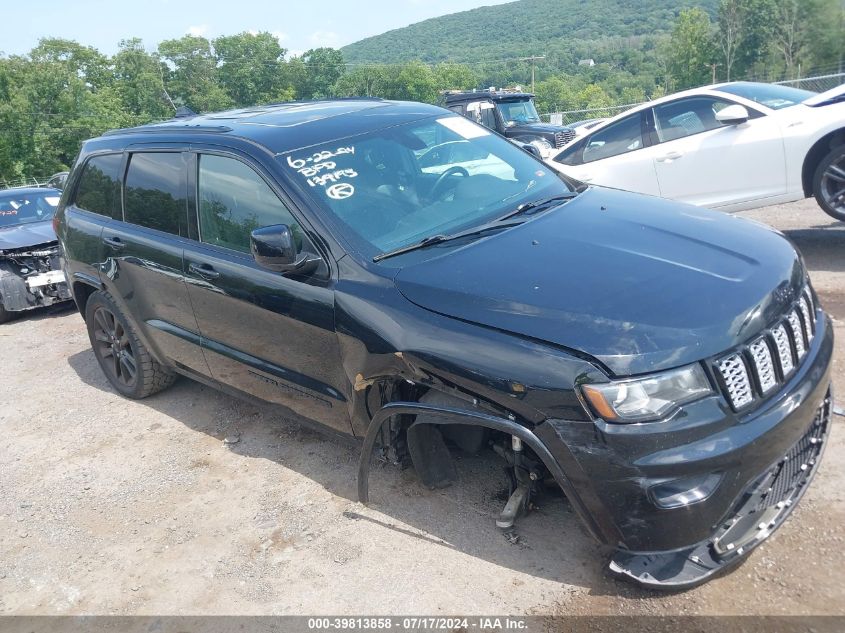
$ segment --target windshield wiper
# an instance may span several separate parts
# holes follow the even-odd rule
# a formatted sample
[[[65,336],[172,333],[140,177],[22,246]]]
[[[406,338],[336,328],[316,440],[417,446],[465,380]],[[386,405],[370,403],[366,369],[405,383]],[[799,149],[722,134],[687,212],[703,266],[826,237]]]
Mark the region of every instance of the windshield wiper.
[[[493,230],[498,230],[521,224],[523,220],[507,222],[499,219],[478,226],[469,228],[453,234],[438,234],[424,238],[418,242],[408,245],[374,256],[372,261],[377,262],[395,256],[437,244],[460,239],[470,236],[481,234]]]
[[[507,213],[493,222],[501,222],[519,215],[534,213],[547,206],[555,202],[559,202],[569,200],[580,194],[573,191],[525,203],[520,205],[515,209]]]

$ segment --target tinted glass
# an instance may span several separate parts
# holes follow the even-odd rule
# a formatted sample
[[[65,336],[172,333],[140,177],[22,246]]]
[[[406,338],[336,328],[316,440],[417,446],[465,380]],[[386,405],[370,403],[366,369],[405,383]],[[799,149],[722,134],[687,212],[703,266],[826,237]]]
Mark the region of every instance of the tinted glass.
[[[571,191],[561,177],[512,143],[463,117],[445,116],[395,126],[289,153],[278,159],[291,176],[329,216],[336,218],[342,233],[359,246],[363,253],[374,254],[412,244],[432,235],[449,234],[496,219],[525,203]]]
[[[0,227],[5,227],[49,220],[53,217],[60,198],[60,192],[53,190],[47,190],[35,192],[19,192],[13,191],[0,193]]]
[[[717,90],[742,97],[776,110],[796,105],[817,94],[817,93],[785,86],[770,84],[746,83],[741,82],[718,87]]]
[[[497,106],[505,122],[508,127],[518,124],[535,123],[540,123],[540,118],[532,101],[518,101],[514,102],[499,102]]]
[[[622,154],[639,149],[643,147],[642,132],[640,114],[637,114],[621,120],[594,134],[587,140],[583,155],[583,162],[590,162]]]
[[[122,161],[122,154],[110,154],[92,157],[85,165],[77,188],[74,205],[80,208],[98,214],[121,220],[120,199],[120,169]]]
[[[655,123],[658,138],[661,143],[697,134],[703,132],[723,127],[716,119],[716,113],[723,108],[733,104],[727,101],[712,97],[699,96],[664,104],[654,107]]]
[[[201,240],[207,243],[244,252],[250,252],[250,233],[257,228],[281,224],[288,225],[297,242],[301,242],[301,230],[290,212],[262,178],[248,166],[238,160],[212,155],[200,155],[199,160],[199,216]]]
[[[187,236],[187,172],[183,156],[179,153],[136,153],[131,156],[126,178],[125,209],[125,220],[131,223],[181,236]]]

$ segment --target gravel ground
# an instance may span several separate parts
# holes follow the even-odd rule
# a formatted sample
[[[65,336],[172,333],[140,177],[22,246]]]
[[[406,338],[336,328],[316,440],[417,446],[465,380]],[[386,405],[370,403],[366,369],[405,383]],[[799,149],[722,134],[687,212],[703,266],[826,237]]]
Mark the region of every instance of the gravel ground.
[[[371,480],[373,505],[366,508],[355,502],[356,451],[301,428],[292,417],[235,400],[188,380],[180,380],[171,390],[137,403],[122,399],[110,390],[93,357],[80,315],[66,309],[40,312],[0,327],[0,350],[4,382],[0,404],[0,614],[502,614],[845,614],[845,586],[842,582],[845,540],[845,436],[842,418],[835,418],[826,457],[813,486],[787,524],[731,574],[679,595],[654,595],[609,577],[598,547],[585,535],[563,497],[548,497],[539,510],[519,523],[517,542],[508,541],[493,525],[506,481],[497,461],[488,457],[459,460],[460,485],[434,493],[418,485],[412,472],[378,468]],[[838,320],[834,379],[838,393],[845,393],[842,372],[845,312],[845,227],[828,219],[812,201],[742,213],[785,231],[803,252],[825,308]]]

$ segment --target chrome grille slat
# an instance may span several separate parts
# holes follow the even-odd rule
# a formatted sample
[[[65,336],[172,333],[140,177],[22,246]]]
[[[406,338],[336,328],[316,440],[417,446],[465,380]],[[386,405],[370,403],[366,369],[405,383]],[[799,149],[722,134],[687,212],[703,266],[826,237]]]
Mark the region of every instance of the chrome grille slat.
[[[729,397],[734,407],[738,409],[752,402],[753,398],[753,393],[751,384],[745,364],[740,354],[735,354],[719,361],[718,366],[728,392]]]
[[[745,346],[732,350],[725,356],[714,361],[714,369],[719,376],[727,398],[736,411],[746,407],[754,402],[770,395],[792,375],[798,365],[808,356],[809,348],[816,334],[816,315],[818,308],[815,304],[810,287],[806,286],[796,298],[786,315],[773,327]]]
[[[811,317],[811,311],[806,296],[803,296],[799,303],[799,305],[803,318],[804,332],[808,342],[812,342],[814,335],[814,323]]]
[[[790,374],[794,367],[791,348],[788,335],[784,324],[779,324],[773,331],[773,336],[780,363],[781,370],[784,377]]]
[[[750,345],[749,350],[754,363],[755,369],[762,393],[766,394],[777,386],[777,378],[770,349],[765,339],[761,338]]]
[[[575,136],[575,131],[568,128],[566,129],[555,133],[555,147],[560,148],[570,142]]]
[[[789,324],[792,335],[792,342],[794,343],[797,356],[799,361],[802,359],[806,352],[804,341],[803,327],[797,312],[796,310],[792,310],[787,316],[787,320]]]

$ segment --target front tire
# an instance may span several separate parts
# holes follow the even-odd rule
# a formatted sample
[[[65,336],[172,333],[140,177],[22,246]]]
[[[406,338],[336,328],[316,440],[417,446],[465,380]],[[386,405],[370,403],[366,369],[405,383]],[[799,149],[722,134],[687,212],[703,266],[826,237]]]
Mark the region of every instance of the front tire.
[[[816,169],[813,180],[813,193],[819,205],[825,213],[838,220],[845,221],[845,145],[837,146],[823,158]]]
[[[129,322],[109,294],[103,291],[97,291],[89,297],[86,306],[86,324],[93,351],[103,372],[111,384],[121,395],[134,399],[141,399],[165,389],[173,383],[175,375],[153,358]]]

